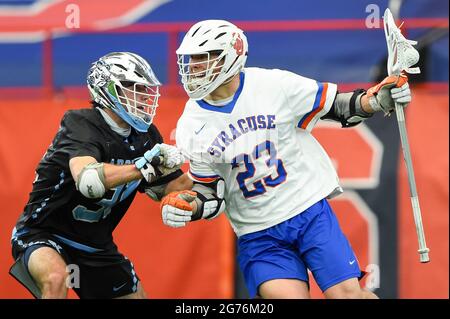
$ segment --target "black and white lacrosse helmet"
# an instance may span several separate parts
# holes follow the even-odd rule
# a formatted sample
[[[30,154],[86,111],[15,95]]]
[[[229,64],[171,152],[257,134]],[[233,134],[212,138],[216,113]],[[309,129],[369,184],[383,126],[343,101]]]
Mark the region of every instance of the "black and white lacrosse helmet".
[[[106,55],[94,62],[88,72],[87,81],[88,86],[92,99],[103,107],[112,109],[118,116],[135,129],[140,132],[146,132],[152,122],[155,115],[158,104],[160,82],[157,78],[147,61],[140,56],[136,54],[128,52],[114,52]]]

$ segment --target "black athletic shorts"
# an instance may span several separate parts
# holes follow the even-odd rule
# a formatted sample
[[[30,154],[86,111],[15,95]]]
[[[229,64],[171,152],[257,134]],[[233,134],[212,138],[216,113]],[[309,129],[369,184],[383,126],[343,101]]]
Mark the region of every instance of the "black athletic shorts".
[[[62,257],[68,266],[67,271],[69,275],[67,282],[67,286],[73,289],[81,299],[90,298],[96,298],[109,299],[124,296],[136,292],[139,279],[130,260],[119,252],[116,245],[112,242],[101,249],[88,246],[81,244],[64,237],[44,232],[31,235],[13,235],[12,242],[12,254],[16,261],[22,254],[25,261],[25,265],[28,265],[29,257],[33,251],[40,247],[47,246],[56,250]]]

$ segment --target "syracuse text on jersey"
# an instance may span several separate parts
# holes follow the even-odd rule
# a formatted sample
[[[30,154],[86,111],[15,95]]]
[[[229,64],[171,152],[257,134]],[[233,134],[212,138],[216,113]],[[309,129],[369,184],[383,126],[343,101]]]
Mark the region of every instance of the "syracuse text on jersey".
[[[275,120],[275,115],[256,115],[238,119],[235,123],[229,124],[227,130],[221,130],[216,136],[210,144],[206,152],[217,159],[221,158],[222,154],[230,145],[234,145],[233,142],[241,137],[241,136],[246,135],[251,132],[266,130],[270,130],[274,131],[276,127]],[[251,136],[247,136],[247,143],[252,145],[256,144],[252,140]],[[266,139],[273,139],[274,137],[272,132],[268,132]],[[253,136],[255,140],[259,140],[259,134]]]

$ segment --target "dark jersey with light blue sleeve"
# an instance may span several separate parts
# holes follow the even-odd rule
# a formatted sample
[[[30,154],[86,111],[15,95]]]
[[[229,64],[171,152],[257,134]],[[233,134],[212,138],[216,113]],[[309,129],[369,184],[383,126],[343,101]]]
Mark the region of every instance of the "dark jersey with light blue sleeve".
[[[155,126],[151,125],[146,133],[140,133],[133,130],[129,137],[125,138],[113,131],[104,120],[100,113],[95,109],[82,109],[67,111],[62,120],[58,131],[47,151],[39,163],[36,170],[36,176],[28,202],[16,225],[17,232],[23,233],[44,231],[62,236],[87,245],[102,246],[112,241],[112,233],[130,206],[138,190],[142,192],[145,186],[143,180],[138,180],[119,186],[106,192],[102,199],[90,199],[85,197],[77,190],[69,168],[69,159],[80,156],[90,156],[101,162],[118,165],[131,164],[146,151],[151,149],[155,144],[164,142],[161,135]],[[168,182],[183,174],[180,170],[164,178]]]

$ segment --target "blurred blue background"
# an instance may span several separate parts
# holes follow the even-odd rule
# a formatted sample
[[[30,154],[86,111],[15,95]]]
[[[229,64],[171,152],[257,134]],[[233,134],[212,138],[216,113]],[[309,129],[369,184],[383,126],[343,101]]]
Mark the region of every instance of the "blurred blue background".
[[[275,31],[248,31],[249,47],[248,66],[274,67],[290,70],[319,80],[343,83],[368,82],[373,81],[373,68],[382,61],[386,54],[383,29],[292,31],[285,32]],[[192,23],[204,19],[226,19],[234,22],[269,21],[284,21],[354,19],[365,19],[370,13],[365,11],[369,2],[364,0],[341,1],[322,0],[318,1],[301,1],[287,0],[265,1],[253,0],[241,1],[237,0],[217,1],[197,0],[185,1],[175,0],[164,4],[138,19],[135,23]],[[168,32],[157,33],[93,34],[66,35],[55,38],[53,42],[53,59],[54,65],[53,78],[55,87],[79,85],[84,84],[88,64],[107,52],[118,50],[123,51],[132,51],[142,55],[148,59],[163,83],[168,83],[168,66],[175,63],[175,57],[169,62]],[[18,86],[40,86],[42,82],[42,42],[13,43],[3,39],[0,43],[0,87]],[[426,81],[448,81],[448,28],[446,35],[440,36],[429,45],[425,59],[431,62],[426,74]],[[401,19],[428,18],[448,18],[448,0],[409,0],[403,2],[400,13]],[[429,28],[409,27],[408,34],[411,39],[419,39],[430,32]],[[32,0],[3,1],[0,4],[0,9],[6,5],[29,5],[37,2]],[[378,5],[382,14],[389,1],[370,1],[370,4]],[[83,11],[81,11],[81,25],[83,28]]]

